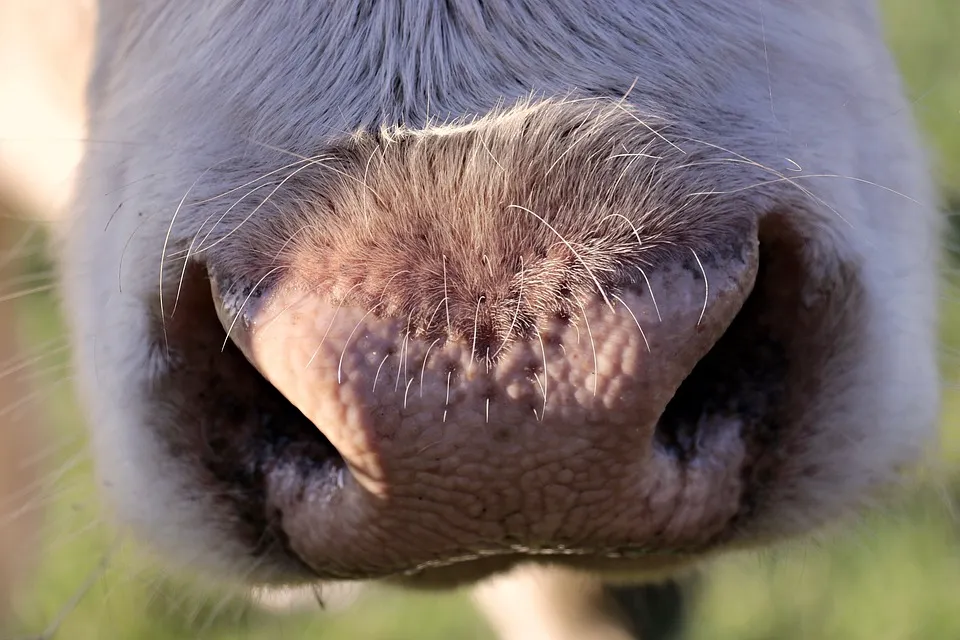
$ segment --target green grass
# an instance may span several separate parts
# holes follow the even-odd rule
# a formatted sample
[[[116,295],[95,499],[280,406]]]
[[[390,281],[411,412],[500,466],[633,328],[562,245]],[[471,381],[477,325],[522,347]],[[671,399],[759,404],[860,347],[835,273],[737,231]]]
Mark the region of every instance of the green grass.
[[[960,197],[960,37],[960,3],[953,0],[879,0],[885,11],[888,39],[904,73],[909,96],[938,165],[938,175],[949,197],[955,201]]]
[[[947,496],[960,497],[960,395],[956,383],[960,375],[960,296],[952,296],[944,311],[944,371],[947,379],[941,448],[957,479],[928,486],[899,508],[868,516],[859,526],[836,537],[759,554],[743,554],[722,559],[711,567],[691,621],[691,640],[774,640],[811,639],[930,640],[960,638],[960,520],[946,512]],[[353,638],[373,640],[491,638],[490,631],[470,607],[464,594],[420,595],[383,590],[369,594],[344,613],[272,615],[225,596],[204,595],[162,575],[134,551],[124,548],[103,576],[64,621],[58,637],[71,640],[99,639],[150,640],[247,638],[251,640]],[[54,431],[50,438],[66,444],[43,463],[65,471],[59,481],[46,491],[51,506],[45,523],[43,563],[29,590],[21,594],[17,607],[20,633],[37,633],[51,621],[97,567],[109,543],[108,529],[100,525],[89,463],[79,455],[83,447],[82,430],[69,386],[62,381],[65,353],[42,363],[52,395],[44,402]],[[960,0],[884,0],[892,45],[904,69],[918,117],[939,160],[938,173],[947,192],[960,195]],[[23,306],[23,327],[32,342],[41,345],[62,334],[50,299],[35,297]]]

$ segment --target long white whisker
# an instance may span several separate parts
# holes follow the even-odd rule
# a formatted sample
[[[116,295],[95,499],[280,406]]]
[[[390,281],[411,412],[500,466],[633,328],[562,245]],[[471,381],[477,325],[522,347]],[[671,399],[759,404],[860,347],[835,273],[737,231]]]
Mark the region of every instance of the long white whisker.
[[[598,279],[583,258],[569,242],[546,220],[531,210],[520,205],[511,204],[507,207],[519,209],[533,216],[546,226],[551,232],[555,234],[558,238],[574,255],[584,268],[593,281],[604,301],[611,310],[613,310],[613,306]]]
[[[698,321],[697,326],[700,326],[707,308],[709,296],[709,285],[707,275],[703,266],[695,250],[691,249],[690,248],[702,272],[704,278],[705,286],[704,304]]]
[[[622,298],[617,295],[612,296],[621,303],[625,307],[628,312],[633,318],[640,332],[645,345],[648,352],[651,352],[650,345],[644,331],[638,319],[632,310]]]

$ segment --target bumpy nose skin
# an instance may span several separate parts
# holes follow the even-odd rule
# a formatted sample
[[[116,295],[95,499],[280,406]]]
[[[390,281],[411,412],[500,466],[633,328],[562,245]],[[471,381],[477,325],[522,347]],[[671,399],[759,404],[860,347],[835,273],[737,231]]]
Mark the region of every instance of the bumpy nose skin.
[[[755,230],[721,251],[676,250],[674,261],[648,270],[647,286],[608,287],[578,304],[580,316],[542,321],[533,340],[514,340],[494,359],[478,353],[469,340],[425,341],[412,336],[407,318],[378,317],[376,310],[339,306],[294,280],[283,281],[258,297],[227,291],[212,277],[213,293],[221,322],[251,363],[332,442],[348,467],[337,486],[293,487],[278,473],[268,488],[295,551],[310,564],[335,573],[338,565],[375,576],[459,557],[554,549],[611,555],[621,550],[657,545],[700,544],[718,532],[737,509],[739,459],[743,456],[736,422],[710,431],[709,455],[687,469],[655,445],[653,436],[660,414],[686,376],[723,334],[751,291],[757,271],[758,247]]]

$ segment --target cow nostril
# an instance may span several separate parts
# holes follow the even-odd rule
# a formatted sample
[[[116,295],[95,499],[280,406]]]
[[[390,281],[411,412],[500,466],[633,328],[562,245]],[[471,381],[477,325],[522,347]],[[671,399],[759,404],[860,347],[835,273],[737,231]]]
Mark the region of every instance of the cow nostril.
[[[226,338],[225,329],[219,320],[210,291],[209,274],[204,266],[190,262],[185,270],[174,313],[161,321],[158,314],[156,334],[164,337],[171,363],[169,371],[157,382],[154,393],[183,413],[171,417],[171,424],[180,425],[165,435],[171,447],[178,455],[196,460],[202,473],[232,488],[215,499],[228,505],[238,520],[238,531],[255,551],[284,537],[275,517],[265,510],[266,478],[270,472],[288,469],[298,485],[289,487],[292,494],[301,493],[304,486],[317,477],[334,477],[344,466],[343,459],[325,436],[248,362],[236,346]],[[248,288],[243,292],[248,300],[256,300]],[[206,477],[197,479],[198,486],[206,485]],[[178,403],[170,403],[168,398],[176,398]]]
[[[784,267],[795,268],[796,259],[789,244],[766,237],[761,226],[757,277],[753,290],[725,333],[697,364],[668,404],[657,425],[654,438],[657,445],[683,462],[688,462],[698,457],[711,441],[711,429],[734,420],[740,424],[743,437],[750,440],[762,439],[766,447],[777,436],[778,414],[786,397],[788,332],[791,327],[789,319],[796,317],[799,292],[799,280],[782,278]],[[771,295],[771,287],[777,290],[777,296]]]
[[[778,476],[791,468],[790,457],[804,455],[813,429],[833,427],[810,418],[810,409],[820,403],[825,392],[823,375],[828,363],[849,341],[859,339],[854,323],[862,309],[857,271],[848,266],[808,254],[802,231],[789,223],[790,216],[774,212],[762,219],[759,228],[759,263],[754,288],[725,333],[695,366],[661,414],[654,435],[655,446],[686,465],[713,454],[723,429],[736,424],[745,455],[740,474],[742,487],[739,508],[733,524],[751,522],[754,527],[770,526],[749,518],[769,511],[764,507],[785,497],[773,495],[771,488],[779,486]]]

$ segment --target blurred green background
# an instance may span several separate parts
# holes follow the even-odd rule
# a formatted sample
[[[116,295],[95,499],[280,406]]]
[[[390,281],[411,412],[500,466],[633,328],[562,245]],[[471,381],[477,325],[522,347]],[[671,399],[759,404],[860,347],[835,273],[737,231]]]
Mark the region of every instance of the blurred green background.
[[[947,465],[900,506],[869,516],[859,526],[839,536],[757,554],[731,556],[712,565],[694,604],[688,638],[710,640],[872,639],[960,639],[960,517],[948,508],[960,498],[960,394],[957,389],[960,366],[960,297],[951,289],[945,299],[943,366],[945,381],[942,451]],[[118,638],[131,640],[197,638],[301,639],[348,638],[383,640],[493,637],[463,595],[416,595],[381,589],[367,593],[346,611],[318,614],[316,610],[280,615],[249,607],[241,599],[205,593],[167,578],[139,554],[124,548],[65,619],[57,637],[72,640]],[[47,627],[96,570],[111,540],[94,495],[82,432],[67,378],[61,330],[52,298],[42,293],[23,300],[21,326],[42,358],[35,366],[44,384],[43,405],[49,413],[58,445],[40,462],[57,471],[39,490],[34,503],[51,507],[45,524],[44,561],[29,590],[17,600],[19,633],[38,633]],[[938,162],[937,170],[949,206],[960,212],[960,0],[883,0],[891,45],[903,68],[915,110]],[[49,270],[38,250],[32,269]]]

